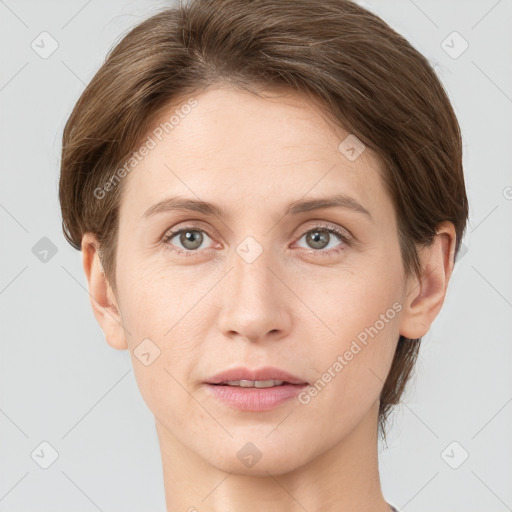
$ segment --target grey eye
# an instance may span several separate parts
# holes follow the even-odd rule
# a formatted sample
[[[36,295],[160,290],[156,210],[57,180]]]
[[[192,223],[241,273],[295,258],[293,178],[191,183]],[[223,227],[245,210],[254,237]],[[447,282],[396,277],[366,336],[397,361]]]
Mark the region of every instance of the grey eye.
[[[331,236],[326,230],[315,230],[311,231],[305,235],[307,243],[312,245],[313,248],[317,249],[321,249],[325,248],[328,244],[330,240]]]
[[[178,233],[180,237],[179,239],[184,248],[188,250],[193,250],[198,249],[201,245],[203,241],[204,237],[201,231],[195,230],[186,230]]]

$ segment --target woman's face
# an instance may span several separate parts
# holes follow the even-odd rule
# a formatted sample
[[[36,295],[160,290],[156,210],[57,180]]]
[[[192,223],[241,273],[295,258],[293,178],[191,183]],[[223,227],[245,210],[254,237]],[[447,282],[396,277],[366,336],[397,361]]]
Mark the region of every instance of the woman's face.
[[[401,310],[406,288],[398,241],[396,215],[380,177],[382,169],[374,151],[351,144],[350,133],[329,126],[316,108],[293,93],[264,99],[228,88],[215,88],[194,96],[194,107],[179,109],[188,98],[163,113],[163,124],[178,110],[171,129],[148,132],[155,144],[127,176],[120,207],[119,237],[116,258],[117,302],[141,395],[156,418],[160,441],[186,447],[205,461],[225,471],[278,474],[300,466],[341,443],[361,424],[376,426],[379,394],[387,375],[400,333]],[[240,366],[252,370],[273,366],[310,385],[287,384],[285,392],[275,388],[263,390],[209,384],[215,375]],[[316,208],[300,207],[302,202],[343,197],[345,201],[336,206]],[[171,198],[214,205],[214,213],[204,206],[191,209],[172,207]],[[124,341],[108,341],[120,348]],[[248,463],[247,454],[260,461]],[[218,398],[224,392],[232,401]]]

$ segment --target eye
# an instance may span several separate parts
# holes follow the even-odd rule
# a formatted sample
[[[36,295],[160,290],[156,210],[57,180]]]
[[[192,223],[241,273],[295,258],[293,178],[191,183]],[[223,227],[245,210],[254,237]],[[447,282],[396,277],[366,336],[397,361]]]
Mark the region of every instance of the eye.
[[[197,226],[186,226],[186,227],[166,233],[163,239],[163,242],[174,247],[176,245],[170,242],[175,238],[178,245],[177,249],[177,253],[185,253],[185,255],[193,254],[198,251],[206,240],[211,239],[207,233],[204,230]]]
[[[340,229],[333,225],[322,225],[318,224],[304,233],[299,240],[305,237],[306,243],[310,245],[305,249],[313,249],[312,253],[319,253],[322,255],[336,253],[344,250],[351,245],[352,241],[351,237]],[[342,242],[342,244],[335,245],[332,249],[333,236]],[[329,249],[324,251],[325,247]]]

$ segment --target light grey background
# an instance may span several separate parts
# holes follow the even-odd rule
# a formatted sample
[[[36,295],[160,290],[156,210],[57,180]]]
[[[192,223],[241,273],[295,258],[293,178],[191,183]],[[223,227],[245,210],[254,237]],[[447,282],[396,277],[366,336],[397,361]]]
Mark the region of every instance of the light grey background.
[[[80,254],[68,245],[63,236],[57,195],[62,128],[76,100],[111,48],[127,30],[167,4],[145,0],[0,1],[0,39],[3,59],[0,68],[0,129],[1,151],[0,224],[2,244],[0,274],[0,511],[165,511],[160,454],[152,416],[138,392],[128,353],[109,348],[92,314]],[[451,98],[463,132],[465,173],[470,206],[470,219],[464,244],[467,251],[457,262],[442,311],[423,342],[415,376],[408,387],[404,403],[394,411],[386,445],[380,448],[381,476],[385,497],[402,512],[504,512],[512,509],[512,347],[511,224],[512,202],[512,1],[375,0],[360,3],[380,15],[431,61]],[[55,52],[45,59],[30,46],[46,30],[59,45]],[[40,467],[52,455],[44,440],[58,453],[58,458],[47,470]],[[56,254],[40,252],[45,236],[55,245]],[[456,59],[451,57],[465,42],[451,32],[457,31],[470,47]],[[51,39],[45,39],[45,50],[51,49]],[[456,470],[464,456],[470,455]]]

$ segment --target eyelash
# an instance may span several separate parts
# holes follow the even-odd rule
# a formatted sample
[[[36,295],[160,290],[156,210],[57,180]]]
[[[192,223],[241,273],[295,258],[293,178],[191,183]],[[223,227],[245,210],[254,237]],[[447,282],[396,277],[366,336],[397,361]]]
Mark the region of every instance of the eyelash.
[[[327,251],[311,249],[308,254],[314,253],[313,254],[321,256],[331,255],[339,253],[345,250],[353,244],[353,238],[342,231],[334,225],[316,224],[302,233],[297,240],[299,240],[305,235],[311,232],[318,231],[325,231],[338,237],[344,246],[336,249],[331,249]],[[205,233],[211,238],[214,238],[205,229],[198,225],[192,225],[194,224],[172,231],[167,231],[162,240],[166,249],[187,257],[199,255],[200,251],[196,250],[177,250],[169,243],[175,236],[188,231],[199,231]]]

